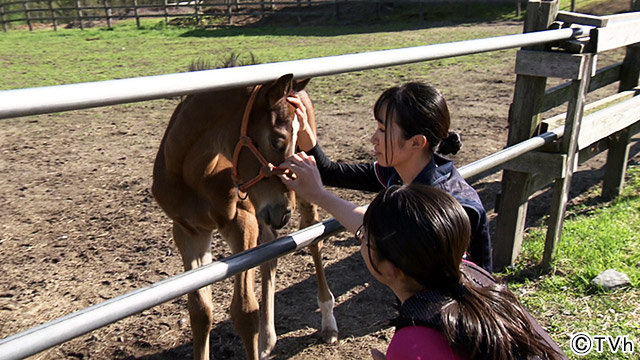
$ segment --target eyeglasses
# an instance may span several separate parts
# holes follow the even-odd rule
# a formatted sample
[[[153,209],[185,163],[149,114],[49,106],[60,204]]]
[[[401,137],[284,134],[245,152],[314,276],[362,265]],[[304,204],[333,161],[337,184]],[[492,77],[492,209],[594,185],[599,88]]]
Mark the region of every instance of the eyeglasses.
[[[359,226],[355,233],[355,237],[361,244],[364,243],[365,236],[364,231],[364,224],[363,224]]]

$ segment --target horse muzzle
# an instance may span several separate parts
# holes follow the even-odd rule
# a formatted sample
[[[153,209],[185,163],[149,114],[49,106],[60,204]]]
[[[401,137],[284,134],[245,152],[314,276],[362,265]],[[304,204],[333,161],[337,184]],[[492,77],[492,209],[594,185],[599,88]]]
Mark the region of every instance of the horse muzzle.
[[[280,229],[284,227],[289,221],[291,217],[291,209],[287,207],[279,206],[273,206],[269,205],[264,208],[258,213],[258,219],[262,222],[270,226],[275,229]]]

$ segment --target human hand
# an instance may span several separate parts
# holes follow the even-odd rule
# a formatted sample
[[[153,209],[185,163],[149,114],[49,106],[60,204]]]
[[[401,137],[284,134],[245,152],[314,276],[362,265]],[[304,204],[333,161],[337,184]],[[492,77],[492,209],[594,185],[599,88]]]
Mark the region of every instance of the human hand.
[[[317,141],[316,137],[311,128],[308,121],[308,117],[307,110],[304,104],[301,99],[298,95],[290,95],[287,99],[292,105],[296,107],[296,115],[300,123],[300,127],[298,131],[297,146],[303,151],[309,151],[316,145]]]
[[[372,348],[371,351],[371,353],[373,360],[386,360],[386,355],[380,351],[374,348]]]
[[[287,169],[283,175],[278,175],[284,184],[291,190],[308,201],[313,202],[326,190],[323,185],[320,174],[313,156],[310,156],[303,152],[292,155],[277,167]]]

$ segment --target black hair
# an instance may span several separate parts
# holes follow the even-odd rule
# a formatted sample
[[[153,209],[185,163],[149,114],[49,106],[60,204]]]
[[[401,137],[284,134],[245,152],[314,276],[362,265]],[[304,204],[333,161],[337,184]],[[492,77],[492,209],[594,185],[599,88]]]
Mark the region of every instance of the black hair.
[[[392,138],[390,121],[395,121],[401,129],[403,138],[408,139],[416,135],[424,135],[429,143],[429,149],[430,153],[437,152],[443,155],[456,154],[462,146],[460,135],[449,131],[450,125],[450,114],[444,97],[436,88],[428,84],[417,82],[411,82],[390,88],[384,91],[375,103],[374,114],[377,120],[384,124],[387,130],[386,154],[388,154],[389,145]],[[394,154],[391,154],[391,158],[386,160],[389,164],[392,160]]]
[[[467,353],[471,359],[509,359],[526,358],[530,355],[538,356],[542,359],[555,359],[558,355],[533,329],[526,312],[513,294],[500,284],[481,286],[475,283],[462,267],[462,257],[469,244],[471,231],[468,217],[463,207],[451,195],[437,188],[419,184],[392,186],[380,192],[369,206],[365,214],[363,223],[369,246],[370,263],[376,272],[374,263],[387,260],[425,288],[439,291],[451,299],[440,308],[440,315],[443,333],[452,347]]]

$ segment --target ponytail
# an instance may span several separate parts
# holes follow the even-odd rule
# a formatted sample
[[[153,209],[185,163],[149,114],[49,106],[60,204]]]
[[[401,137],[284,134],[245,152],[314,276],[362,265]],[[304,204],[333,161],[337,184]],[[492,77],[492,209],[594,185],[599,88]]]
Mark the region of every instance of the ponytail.
[[[453,299],[441,308],[442,331],[452,347],[467,352],[470,359],[502,359],[511,360],[533,358],[554,360],[563,358],[539,334],[535,332],[526,312],[515,296],[502,285],[496,284],[481,286],[474,284],[470,276],[464,270],[461,281],[447,287],[448,295]]]
[[[440,142],[440,143],[437,147],[436,151],[442,155],[446,155],[451,154],[456,155],[458,151],[462,148],[462,142],[460,134],[455,132],[448,132],[448,136]]]

